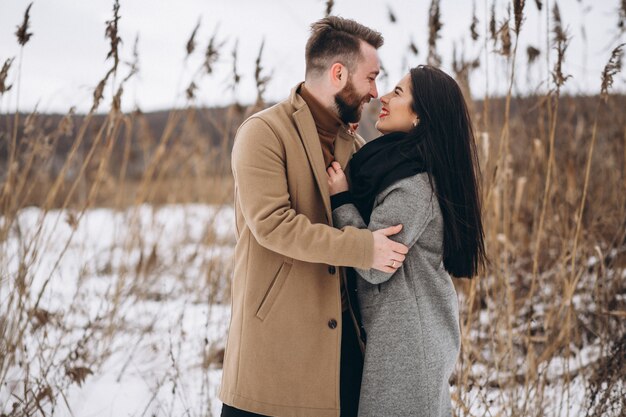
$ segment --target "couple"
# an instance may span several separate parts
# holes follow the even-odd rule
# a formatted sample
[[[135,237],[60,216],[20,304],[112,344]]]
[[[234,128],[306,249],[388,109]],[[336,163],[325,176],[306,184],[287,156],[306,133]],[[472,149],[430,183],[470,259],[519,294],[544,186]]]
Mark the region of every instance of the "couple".
[[[382,109],[376,127],[384,135],[366,144],[350,127],[359,121],[364,104],[378,96],[376,81],[380,66],[377,50],[383,43],[381,34],[347,18],[328,17],[314,23],[306,48],[306,81],[296,86],[288,99],[247,119],[238,129],[232,153],[237,237],[232,285],[232,312],[219,397],[224,403],[221,416],[329,417],[354,416],[370,417],[448,416],[452,414],[448,381],[459,353],[460,339],[457,297],[450,276],[472,277],[485,258],[478,186],[476,153],[469,116],[461,91],[453,79],[438,69],[427,66],[414,67],[391,92],[381,97]]]

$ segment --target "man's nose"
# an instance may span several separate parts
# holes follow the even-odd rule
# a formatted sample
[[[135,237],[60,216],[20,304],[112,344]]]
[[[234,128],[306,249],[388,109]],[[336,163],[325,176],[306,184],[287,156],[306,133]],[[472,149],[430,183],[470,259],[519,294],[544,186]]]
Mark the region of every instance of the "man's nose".
[[[374,82],[370,90],[370,96],[375,99],[376,98],[378,97],[378,93],[376,83]]]

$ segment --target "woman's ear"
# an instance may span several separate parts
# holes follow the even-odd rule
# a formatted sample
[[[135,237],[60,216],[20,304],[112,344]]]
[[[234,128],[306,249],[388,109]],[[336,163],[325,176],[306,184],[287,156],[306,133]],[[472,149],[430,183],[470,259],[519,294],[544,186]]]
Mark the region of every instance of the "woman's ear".
[[[411,111],[413,119],[412,120],[412,126],[415,127],[419,124],[420,120],[419,114],[418,116],[414,111]]]

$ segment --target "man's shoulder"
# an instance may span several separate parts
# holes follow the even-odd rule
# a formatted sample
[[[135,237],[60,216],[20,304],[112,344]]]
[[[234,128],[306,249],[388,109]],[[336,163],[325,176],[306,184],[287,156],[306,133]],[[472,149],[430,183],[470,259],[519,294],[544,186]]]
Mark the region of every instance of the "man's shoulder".
[[[261,146],[272,146],[271,144],[278,146],[285,138],[293,135],[293,131],[291,127],[294,125],[293,118],[293,112],[295,111],[289,101],[285,100],[253,114],[246,118],[238,128],[235,137],[235,143],[245,143],[247,147],[252,144],[264,144]]]
[[[270,127],[275,125],[284,123],[290,120],[295,109],[289,100],[284,100],[265,109],[259,111],[249,116],[242,124],[242,125],[254,120],[262,121],[269,125]]]

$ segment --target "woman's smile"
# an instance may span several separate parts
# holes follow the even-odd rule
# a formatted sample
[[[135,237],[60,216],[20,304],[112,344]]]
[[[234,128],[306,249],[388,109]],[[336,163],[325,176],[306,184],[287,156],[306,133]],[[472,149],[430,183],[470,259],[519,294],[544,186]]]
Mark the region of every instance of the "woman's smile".
[[[381,133],[385,134],[393,132],[409,132],[414,126],[413,122],[416,120],[417,116],[412,108],[411,84],[411,80],[408,74],[400,80],[393,90],[380,98],[382,107],[376,123],[376,127]],[[393,114],[390,113],[393,109]]]

